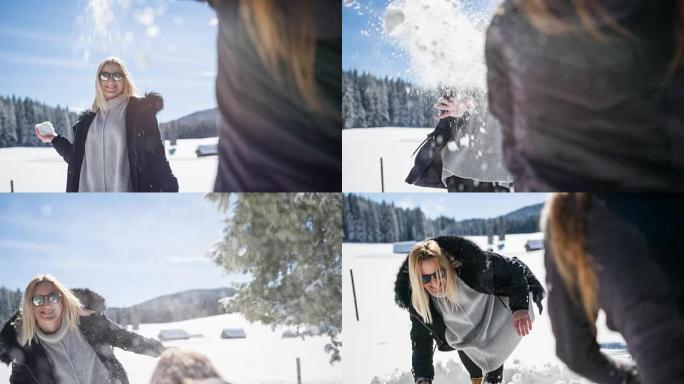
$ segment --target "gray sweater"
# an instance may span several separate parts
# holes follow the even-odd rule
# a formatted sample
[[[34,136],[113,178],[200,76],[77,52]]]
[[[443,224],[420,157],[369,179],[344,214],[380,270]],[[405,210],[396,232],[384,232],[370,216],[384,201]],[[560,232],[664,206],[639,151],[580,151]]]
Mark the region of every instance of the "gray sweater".
[[[61,327],[55,334],[47,335],[37,329],[37,336],[45,350],[52,367],[56,381],[61,384],[111,384],[107,371],[103,363],[99,359],[90,345],[85,339],[78,328],[70,328],[63,322]]]
[[[130,169],[126,139],[126,126],[125,121],[127,100],[122,96],[107,100],[107,110],[98,110],[89,128],[85,146],[85,150],[79,182],[79,192],[127,192],[131,190]]]
[[[512,315],[508,305],[508,298],[481,293],[471,288],[456,275],[455,277],[458,295],[457,305],[453,307],[443,299],[431,297],[442,315],[446,326],[445,338],[452,348],[463,351],[467,356],[485,372],[492,372],[501,366],[517,346],[521,339],[516,333],[512,323]],[[531,319],[534,311],[529,311]]]
[[[453,176],[487,182],[511,182],[513,178],[504,165],[502,150],[502,135],[500,123],[487,111],[488,105],[486,98],[479,92],[473,95],[476,107],[470,114],[470,118],[458,130],[451,141],[443,148],[441,153],[443,165],[442,172],[442,180]]]

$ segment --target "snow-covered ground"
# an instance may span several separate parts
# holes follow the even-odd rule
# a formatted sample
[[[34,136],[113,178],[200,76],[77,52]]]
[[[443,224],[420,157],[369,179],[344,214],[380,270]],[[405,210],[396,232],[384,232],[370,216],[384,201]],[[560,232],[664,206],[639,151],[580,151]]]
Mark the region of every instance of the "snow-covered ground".
[[[12,147],[14,148],[0,148],[0,192],[10,192],[10,181],[14,180],[14,192],[61,192],[65,191],[66,181],[67,165],[53,148]],[[171,156],[167,149],[167,158],[179,183],[180,192],[208,192],[212,191],[218,163],[217,155],[198,158],[195,154],[198,145],[217,143],[218,138],[214,138],[178,140],[176,152]]]
[[[412,154],[417,147],[434,128],[414,128],[387,127],[383,128],[358,128],[344,129],[342,134],[343,148],[343,192],[381,192],[381,177],[380,158],[383,158],[384,192],[405,192],[409,191],[432,192],[446,192],[446,189],[424,188],[405,183],[404,181],[414,163],[414,158]]]
[[[394,301],[393,285],[398,269],[407,254],[392,254],[392,244],[348,244],[343,244],[343,365],[343,383],[348,384],[412,384],[411,363],[410,321],[408,313],[397,306]],[[548,315],[545,310],[540,318],[535,306],[536,317],[531,334],[523,338],[518,347],[504,364],[505,383],[545,384],[590,383],[569,370],[555,355],[555,344]],[[528,239],[542,239],[542,233],[506,236],[505,247],[497,252],[507,256],[516,256],[529,266],[541,282],[546,282],[542,251],[525,252],[524,245]],[[435,384],[467,383],[469,377],[455,352],[444,352],[436,351],[434,359],[436,366]],[[620,334],[607,330],[602,312],[597,325],[599,342],[617,342],[625,344]],[[353,270],[360,321],[356,320],[349,269]],[[628,353],[623,349],[605,352],[619,359],[629,359]],[[486,246],[487,237],[469,237],[482,247]],[[544,308],[548,307],[545,299]]]
[[[269,327],[259,324],[251,324],[238,314],[221,315],[165,324],[141,324],[137,333],[156,338],[161,329],[182,328],[192,335],[203,334],[202,338],[164,342],[164,346],[171,346],[199,352],[207,356],[219,371],[225,380],[237,384],[278,384],[297,383],[296,358],[300,358],[302,383],[319,383],[323,384],[342,383],[342,364],[329,365],[329,355],[322,350],[329,339],[321,336],[303,339],[299,338],[281,339],[282,329],[277,327],[275,331]],[[126,370],[131,384],[148,383],[156,366],[158,359],[115,349],[115,354]],[[220,333],[223,328],[243,328],[248,336],[244,339],[220,339]],[[0,382],[9,378],[10,371],[8,367],[0,363]]]

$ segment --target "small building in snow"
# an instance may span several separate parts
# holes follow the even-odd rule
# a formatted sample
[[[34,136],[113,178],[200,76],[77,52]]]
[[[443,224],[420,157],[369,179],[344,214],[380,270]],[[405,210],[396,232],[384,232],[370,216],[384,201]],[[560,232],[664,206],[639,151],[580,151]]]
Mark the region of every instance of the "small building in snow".
[[[540,250],[544,249],[544,247],[543,240],[539,239],[535,240],[527,240],[525,247],[526,251],[529,252],[535,250]]]
[[[191,338],[188,332],[182,329],[166,329],[160,331],[158,337],[159,341],[179,340],[183,340]]]
[[[411,250],[417,243],[416,241],[400,241],[402,242],[397,242],[393,243],[393,253],[401,253],[405,254],[410,252]]]
[[[237,328],[232,329],[226,328],[228,329],[223,329],[221,336],[222,339],[229,339],[246,338],[246,334],[244,330],[245,329]]]
[[[197,157],[201,157],[214,155],[218,155],[218,153],[217,144],[202,144],[197,146],[197,148],[195,152],[197,156]]]

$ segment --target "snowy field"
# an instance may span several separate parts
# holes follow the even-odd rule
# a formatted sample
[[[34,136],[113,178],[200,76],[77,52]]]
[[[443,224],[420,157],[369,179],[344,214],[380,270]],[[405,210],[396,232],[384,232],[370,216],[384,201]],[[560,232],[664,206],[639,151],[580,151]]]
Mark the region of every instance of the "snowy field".
[[[325,337],[299,338],[284,339],[280,337],[284,329],[278,328],[274,331],[269,327],[258,324],[251,324],[238,314],[227,314],[222,315],[164,324],[142,324],[137,332],[147,337],[157,337],[161,329],[182,328],[190,334],[203,334],[202,338],[164,342],[164,346],[171,346],[199,352],[207,356],[217,368],[225,380],[235,384],[297,384],[296,357],[301,358],[302,383],[341,384],[342,370],[340,363],[333,365],[328,364],[329,355],[322,350],[329,340]],[[157,359],[124,351],[120,349],[115,349],[115,354],[126,370],[131,384],[148,384],[157,363]],[[222,328],[243,328],[248,336],[244,339],[221,339],[220,335]],[[0,383],[9,378],[10,370],[5,364],[0,364]]]
[[[343,148],[343,183],[342,190],[346,192],[381,192],[381,179],[380,158],[383,158],[384,188],[385,192],[409,192],[413,191],[428,192],[446,192],[446,189],[426,188],[408,184],[404,181],[414,163],[414,159],[411,155],[418,146],[434,128],[409,128],[388,127],[384,128],[360,128],[344,129],[342,134]]]
[[[66,184],[67,165],[53,148],[14,147],[12,148],[0,148],[0,192],[10,192],[10,180],[14,181],[14,192],[64,192]],[[214,138],[178,140],[176,152],[170,156],[167,149],[167,158],[179,183],[180,192],[212,192],[218,161],[217,156],[210,156],[199,158],[194,154],[198,145],[217,143],[218,139]]]
[[[397,306],[394,301],[394,281],[398,270],[407,254],[392,254],[392,244],[348,244],[343,244],[343,365],[343,383],[348,384],[412,384],[411,363],[410,321],[408,313]],[[505,383],[550,384],[590,383],[569,370],[555,355],[555,344],[547,311],[548,305],[544,299],[544,312],[540,318],[535,305],[535,319],[531,334],[523,338],[517,348],[504,364]],[[507,235],[503,250],[496,251],[507,256],[516,256],[529,266],[541,282],[545,283],[545,271],[543,261],[543,251],[525,252],[524,245],[528,239],[542,239],[542,233],[535,234]],[[436,375],[434,384],[469,383],[469,377],[455,352],[436,352],[434,357]],[[602,312],[597,325],[600,343],[615,342],[624,344],[624,339],[617,333],[608,331]],[[353,270],[360,321],[356,320],[349,269]],[[630,359],[625,349],[604,351],[618,359]],[[482,247],[486,245],[486,236],[469,238]]]

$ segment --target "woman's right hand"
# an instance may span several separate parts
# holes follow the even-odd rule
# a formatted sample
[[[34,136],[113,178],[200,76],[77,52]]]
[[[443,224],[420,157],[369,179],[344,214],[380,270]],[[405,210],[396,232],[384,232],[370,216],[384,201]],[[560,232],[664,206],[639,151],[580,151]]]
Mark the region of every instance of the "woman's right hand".
[[[52,141],[56,136],[51,134],[49,135],[41,135],[38,129],[39,128],[35,128],[35,132],[37,137],[41,142],[46,143],[51,143]]]
[[[473,109],[474,105],[474,101],[470,98],[466,98],[462,100],[453,100],[449,98],[444,97],[440,97],[437,103],[432,106],[438,110],[438,119],[443,119],[447,117],[453,117],[457,118],[462,117],[464,113]]]
[[[532,321],[527,310],[516,310],[512,315],[513,326],[518,336],[527,336],[532,329]]]

